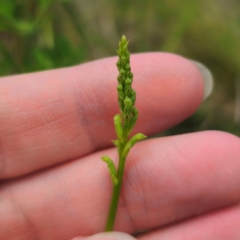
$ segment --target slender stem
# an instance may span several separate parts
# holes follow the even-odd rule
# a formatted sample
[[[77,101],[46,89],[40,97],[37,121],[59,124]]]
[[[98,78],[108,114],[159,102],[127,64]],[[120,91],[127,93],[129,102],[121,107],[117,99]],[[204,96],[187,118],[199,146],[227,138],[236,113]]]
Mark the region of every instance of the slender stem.
[[[105,231],[112,231],[114,226],[117,210],[119,199],[120,194],[121,190],[122,182],[124,171],[126,157],[122,157],[122,152],[124,148],[125,144],[121,147],[121,148],[119,152],[119,162],[118,171],[117,175],[118,183],[117,185],[114,185],[111,202],[109,212],[106,226]]]

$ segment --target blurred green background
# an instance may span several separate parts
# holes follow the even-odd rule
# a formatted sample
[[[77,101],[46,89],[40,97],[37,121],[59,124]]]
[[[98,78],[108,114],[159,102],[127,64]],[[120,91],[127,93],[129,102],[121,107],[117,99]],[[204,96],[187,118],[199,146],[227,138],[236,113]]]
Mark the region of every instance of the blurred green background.
[[[215,81],[214,91],[193,116],[177,126],[162,134],[172,134],[196,131],[207,129],[219,129],[240,135],[240,4],[239,0],[144,0],[133,1],[115,0],[61,0],[1,0],[0,7],[0,76],[22,73],[69,66],[92,60],[109,56],[116,54],[117,43],[123,33],[130,41],[131,52],[162,51],[173,52],[204,63],[212,71]]]

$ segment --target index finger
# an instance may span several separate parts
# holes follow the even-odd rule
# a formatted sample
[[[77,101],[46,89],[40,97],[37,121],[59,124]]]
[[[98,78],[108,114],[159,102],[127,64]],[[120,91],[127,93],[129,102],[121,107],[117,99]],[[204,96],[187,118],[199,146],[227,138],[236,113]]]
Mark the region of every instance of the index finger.
[[[0,79],[0,139],[1,143],[0,154],[0,178],[8,178],[26,174],[65,161],[77,158],[103,148],[111,146],[110,140],[115,139],[112,117],[118,112],[116,87],[117,83],[116,78],[118,73],[115,64],[117,59],[112,57],[73,67],[62,69],[4,78]],[[140,131],[147,135],[153,134],[169,127],[181,121],[193,113],[202,100],[203,88],[203,81],[200,73],[194,64],[190,61],[177,55],[162,53],[135,54],[131,58],[132,70],[134,74],[133,88],[137,91],[137,100],[136,105],[139,110],[139,119],[135,130]]]

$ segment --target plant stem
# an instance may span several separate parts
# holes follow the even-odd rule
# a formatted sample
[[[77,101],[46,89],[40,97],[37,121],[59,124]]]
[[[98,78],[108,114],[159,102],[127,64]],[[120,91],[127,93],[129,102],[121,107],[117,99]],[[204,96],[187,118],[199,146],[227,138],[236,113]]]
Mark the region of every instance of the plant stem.
[[[117,185],[114,185],[113,190],[111,202],[109,212],[107,221],[105,231],[112,231],[114,226],[116,216],[118,205],[121,190],[123,175],[124,175],[124,171],[126,156],[124,158],[122,155],[123,150],[127,142],[128,138],[128,137],[126,134],[126,132],[124,132],[124,143],[120,145],[119,152],[119,163],[117,175],[118,183]]]
[[[118,184],[116,185],[114,185],[111,202],[109,212],[106,226],[105,231],[112,231],[114,226],[117,210],[119,199],[122,184],[123,174],[124,174],[125,158],[120,157],[119,162],[118,175],[117,173],[118,180]]]

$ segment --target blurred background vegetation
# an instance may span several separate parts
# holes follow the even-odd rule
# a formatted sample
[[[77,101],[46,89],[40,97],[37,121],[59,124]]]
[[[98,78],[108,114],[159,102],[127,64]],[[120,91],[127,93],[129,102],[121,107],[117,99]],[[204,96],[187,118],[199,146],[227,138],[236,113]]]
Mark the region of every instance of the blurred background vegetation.
[[[203,63],[211,69],[215,80],[214,90],[211,96],[207,99],[193,116],[177,126],[163,133],[172,134],[211,129],[219,129],[240,135],[240,0],[234,0],[141,0],[135,1],[113,0],[33,0],[2,0],[0,4],[0,76],[36,71],[69,66],[115,54],[116,44],[123,33],[130,39],[130,52],[164,51],[176,53]]]

